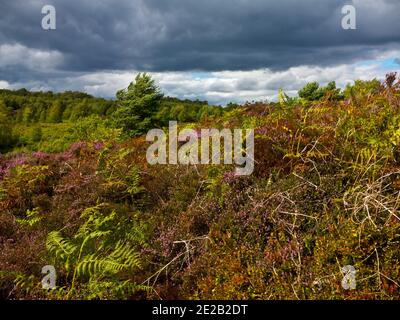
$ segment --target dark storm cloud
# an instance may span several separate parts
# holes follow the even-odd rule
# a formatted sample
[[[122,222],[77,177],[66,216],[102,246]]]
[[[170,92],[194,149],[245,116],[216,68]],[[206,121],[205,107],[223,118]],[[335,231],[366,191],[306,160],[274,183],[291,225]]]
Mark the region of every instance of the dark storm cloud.
[[[55,50],[63,53],[63,63],[57,67],[68,70],[90,71],[104,69],[134,69],[155,71],[216,70],[246,70],[260,68],[281,69],[301,65],[326,65],[352,61],[362,58],[368,58],[383,45],[392,46],[400,41],[399,1],[356,1],[358,29],[345,31],[341,27],[341,7],[350,1],[338,0],[282,0],[278,1],[244,0],[108,0],[95,1],[89,0],[2,0],[0,4],[0,44],[20,43],[24,46],[41,50]],[[41,9],[44,4],[53,4],[57,10],[57,31],[45,31],[41,29]]]

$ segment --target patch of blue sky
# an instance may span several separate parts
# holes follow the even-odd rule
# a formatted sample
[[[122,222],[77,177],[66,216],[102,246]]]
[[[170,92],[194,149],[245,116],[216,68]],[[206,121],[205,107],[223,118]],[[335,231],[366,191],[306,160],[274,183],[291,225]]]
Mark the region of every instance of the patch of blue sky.
[[[400,67],[399,59],[391,58],[393,59],[387,59],[382,62],[382,66],[386,68],[396,68]]]
[[[399,60],[400,59],[392,58],[387,58],[389,59],[381,60],[366,60],[356,63],[356,65],[361,66],[366,66],[377,65],[381,68],[387,70],[400,67]]]
[[[191,72],[191,75],[192,79],[199,79],[199,80],[211,78],[213,77],[211,73],[209,72]]]

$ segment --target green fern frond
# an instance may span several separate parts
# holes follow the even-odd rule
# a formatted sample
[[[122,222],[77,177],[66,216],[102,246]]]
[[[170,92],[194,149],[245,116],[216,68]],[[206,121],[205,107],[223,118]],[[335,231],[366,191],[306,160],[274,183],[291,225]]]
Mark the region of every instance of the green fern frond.
[[[69,240],[63,237],[60,232],[56,231],[54,231],[49,233],[47,238],[46,245],[47,250],[52,253],[56,255],[56,257],[61,257],[61,258],[72,255],[72,254],[78,250],[78,247]]]
[[[85,298],[111,298],[119,295],[119,292],[133,292],[142,288],[128,281],[127,277],[135,268],[141,268],[140,256],[137,250],[141,243],[145,243],[144,233],[140,224],[134,222],[131,217],[126,215],[120,216],[115,210],[109,211],[106,204],[101,204],[84,210],[81,217],[85,221],[71,238],[64,238],[60,232],[54,231],[49,234],[46,243],[49,253],[54,255],[57,262],[64,266],[68,272],[73,271],[72,281],[68,289],[67,298],[80,296],[85,291]]]
[[[38,223],[44,218],[39,215],[39,209],[37,208],[32,209],[34,210],[27,210],[26,214],[26,218],[16,218],[16,222],[20,224],[25,226],[32,227],[36,225]]]
[[[128,267],[129,266],[123,263],[120,263],[114,260],[106,258],[101,258],[96,254],[91,254],[93,255],[86,256],[84,260],[78,263],[76,267],[77,276],[80,277],[90,276],[97,275],[101,275],[109,273],[110,274],[116,274]]]

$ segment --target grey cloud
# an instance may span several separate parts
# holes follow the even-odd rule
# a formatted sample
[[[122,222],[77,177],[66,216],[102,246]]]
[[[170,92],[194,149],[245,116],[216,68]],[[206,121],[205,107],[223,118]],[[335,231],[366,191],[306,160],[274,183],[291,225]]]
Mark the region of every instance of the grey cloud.
[[[133,68],[153,71],[194,70],[247,70],[261,68],[282,69],[298,65],[322,65],[348,62],[361,57],[367,57],[372,53],[369,49],[383,44],[398,43],[400,39],[400,21],[398,17],[400,2],[390,1],[354,1],[358,9],[358,29],[349,31],[340,28],[341,8],[348,0],[306,0],[302,1],[288,0],[275,1],[255,0],[250,1],[238,0],[146,0],[103,0],[99,1],[83,0],[62,1],[58,0],[3,0],[0,9],[4,14],[0,19],[0,43],[17,42],[31,48],[61,51],[65,57],[63,68],[70,70],[92,71],[102,69],[122,69]],[[41,14],[40,9],[45,4],[53,4],[57,10],[57,31],[43,31],[40,26]]]
[[[106,70],[137,70],[157,72],[172,71],[208,71],[269,69],[276,72],[299,66],[332,66],[351,63],[365,59],[372,59],[384,51],[397,50],[400,46],[400,0],[279,0],[130,0],[1,0],[0,5],[0,45],[22,46],[31,52],[50,52],[53,56],[53,62],[47,70],[42,61],[33,54],[22,56],[26,60],[16,64],[14,59],[4,59],[0,63],[0,80],[12,83],[41,83],[61,89],[73,85],[60,79]],[[54,5],[57,11],[57,31],[45,31],[41,29],[41,7],[46,4]],[[341,6],[352,3],[357,7],[357,30],[345,30],[341,28]],[[275,89],[284,85],[294,88],[293,83],[286,78],[274,80],[269,86]],[[252,88],[255,84],[246,79],[238,82],[237,87],[241,90]],[[223,83],[214,84],[214,89],[229,91],[233,87]]]

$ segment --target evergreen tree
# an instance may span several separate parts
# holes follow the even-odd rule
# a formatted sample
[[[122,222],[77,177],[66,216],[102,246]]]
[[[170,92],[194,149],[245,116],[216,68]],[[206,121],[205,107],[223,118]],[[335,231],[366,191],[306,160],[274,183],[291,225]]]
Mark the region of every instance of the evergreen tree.
[[[300,89],[298,93],[299,97],[308,101],[317,101],[321,99],[326,96],[332,101],[337,100],[341,100],[345,97],[341,94],[341,90],[336,87],[336,83],[333,81],[328,83],[326,87],[320,87],[317,82],[313,82],[309,83],[301,89]]]
[[[114,122],[117,127],[122,128],[123,132],[130,137],[143,134],[148,130],[157,125],[156,117],[155,116],[159,108],[163,95],[155,83],[151,76],[145,73],[139,73],[136,77],[134,82],[130,83],[129,87],[117,92],[117,99],[119,107],[114,115]]]

